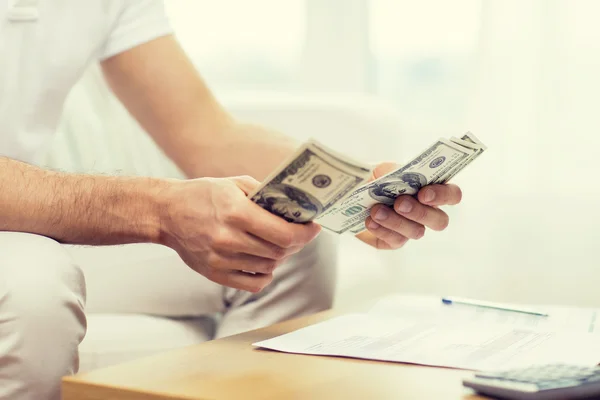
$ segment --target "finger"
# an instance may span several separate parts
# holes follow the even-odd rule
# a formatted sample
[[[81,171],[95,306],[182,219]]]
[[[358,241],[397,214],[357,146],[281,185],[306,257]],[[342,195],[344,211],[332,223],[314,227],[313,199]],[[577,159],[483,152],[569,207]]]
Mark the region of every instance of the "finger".
[[[212,245],[214,249],[226,253],[243,253],[259,257],[276,260],[281,260],[300,251],[303,246],[292,246],[288,248],[281,247],[277,245],[245,232],[224,230],[221,234],[214,238]]]
[[[419,224],[434,230],[439,231],[443,230],[448,226],[449,220],[449,216],[443,211],[437,208],[424,205],[414,199],[410,196],[401,196],[394,202],[394,210],[402,216]]]
[[[272,273],[283,261],[254,256],[249,254],[239,253],[229,253],[215,251],[209,260],[209,264],[211,268],[219,270],[226,270],[230,271],[234,270],[241,271],[247,271],[255,273],[268,274]]]
[[[240,176],[236,177],[229,178],[234,181],[237,186],[247,195],[253,192],[261,184],[257,180],[249,176]]]
[[[403,216],[399,215],[392,209],[387,206],[379,204],[373,207],[371,211],[371,218],[378,224],[390,230],[412,239],[419,239],[425,235],[425,227],[418,223]]]
[[[273,274],[254,274],[238,271],[220,271],[216,270],[207,276],[212,281],[231,288],[248,291],[254,293],[260,292],[265,287],[273,280]]]
[[[304,248],[304,245],[294,245],[287,248],[281,247],[248,233],[247,232],[245,241],[242,246],[241,244],[242,252],[266,258],[279,260],[283,260],[297,253]]]
[[[398,164],[391,162],[383,162],[385,163],[378,164],[373,170],[373,179],[377,179],[393,171],[398,168]]]
[[[274,215],[252,202],[248,204],[248,210],[241,215],[245,216],[239,221],[241,227],[250,233],[262,239],[281,247],[286,248],[297,246],[304,246],[314,239],[321,232],[321,227],[317,224],[311,222],[304,224],[290,223],[280,217]]]
[[[368,217],[366,221],[366,226],[368,230],[376,239],[374,245],[376,248],[383,249],[397,249],[403,246],[409,239],[405,236],[382,226],[377,223],[370,218],[372,217]]]
[[[392,250],[392,247],[386,242],[380,239],[373,235],[370,231],[366,230],[356,235],[356,237],[365,243],[380,250]]]
[[[458,186],[453,184],[441,185],[436,184],[425,187],[419,191],[417,196],[419,201],[424,204],[433,206],[434,205],[454,205],[459,203],[462,199],[462,191]]]

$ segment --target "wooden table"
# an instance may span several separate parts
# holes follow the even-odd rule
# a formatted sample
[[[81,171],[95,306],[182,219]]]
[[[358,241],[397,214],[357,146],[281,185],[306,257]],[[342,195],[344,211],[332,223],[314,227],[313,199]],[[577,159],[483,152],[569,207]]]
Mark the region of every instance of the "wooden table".
[[[234,336],[172,351],[123,364],[69,377],[63,379],[63,400],[201,400],[214,399],[376,399],[481,399],[462,386],[461,379],[472,374],[466,371],[344,358],[288,354],[253,348],[252,343],[279,335],[331,317],[334,313],[326,312]]]

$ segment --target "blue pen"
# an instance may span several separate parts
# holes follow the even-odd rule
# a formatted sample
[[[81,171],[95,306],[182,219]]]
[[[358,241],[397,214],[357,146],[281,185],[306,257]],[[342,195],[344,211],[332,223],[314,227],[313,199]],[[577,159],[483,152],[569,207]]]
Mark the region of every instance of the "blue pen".
[[[488,308],[506,311],[523,313],[532,315],[548,317],[546,316],[550,316],[546,313],[531,309],[503,304],[477,300],[475,300],[457,297],[443,297],[442,302],[447,305],[457,304],[464,305],[480,307]]]

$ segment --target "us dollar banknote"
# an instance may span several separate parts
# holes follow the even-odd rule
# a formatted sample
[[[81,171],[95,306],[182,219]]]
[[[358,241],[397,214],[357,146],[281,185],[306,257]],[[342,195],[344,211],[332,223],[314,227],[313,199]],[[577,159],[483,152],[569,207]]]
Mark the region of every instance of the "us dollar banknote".
[[[449,138],[453,143],[472,150],[473,152],[471,156],[461,163],[456,166],[444,176],[439,178],[435,183],[443,184],[448,182],[455,176],[484,152],[487,148],[473,133],[468,132],[459,138],[453,137]]]
[[[370,166],[341,155],[314,140],[310,140],[305,143],[264,181],[255,191],[248,196],[252,201],[268,211],[283,218],[289,222],[304,223],[314,220],[327,211],[335,204],[364,183],[372,176],[372,170]]]
[[[423,187],[433,183],[439,182],[449,176],[472,156],[476,150],[453,142],[442,137],[408,163],[392,172],[378,179],[363,185],[324,212],[316,221],[324,227],[337,233],[351,232],[355,234],[365,230],[365,220],[370,214],[370,210],[374,205],[382,203],[391,206],[399,195],[414,195]]]

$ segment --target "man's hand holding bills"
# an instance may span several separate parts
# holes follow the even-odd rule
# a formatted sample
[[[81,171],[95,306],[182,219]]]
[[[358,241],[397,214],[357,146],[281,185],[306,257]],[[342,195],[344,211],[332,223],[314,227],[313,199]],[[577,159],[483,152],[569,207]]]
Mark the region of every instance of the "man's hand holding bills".
[[[372,246],[379,249],[397,249],[405,245],[409,239],[420,239],[425,235],[426,229],[441,231],[448,227],[449,217],[440,207],[443,206],[459,204],[462,198],[462,193],[459,187],[453,184],[432,184],[423,188],[415,195],[401,195],[396,198],[392,207],[381,203],[377,204],[371,208],[370,213],[365,222],[366,230],[356,235],[359,239]],[[384,163],[377,166],[374,171],[374,179],[382,176],[397,169],[398,165],[391,163]]]
[[[370,166],[341,155],[313,140],[304,144],[260,185],[249,197],[255,203],[290,222],[302,223],[313,220],[332,232],[358,234],[362,240],[378,248],[398,248],[411,238],[416,239],[423,235],[425,226],[435,230],[444,229],[447,224],[447,215],[437,208],[441,205],[457,204],[461,197],[460,189],[455,185],[446,184],[484,152],[487,147],[473,134],[469,132],[459,137],[441,138],[429,146],[408,163],[401,166],[381,165],[373,171]],[[365,232],[368,226],[371,232]]]
[[[310,140],[302,146],[258,187],[249,197],[255,203],[274,214],[280,216],[290,222],[302,223],[315,220],[347,195],[355,190],[368,180],[372,174],[370,166],[357,162],[338,154],[313,140]]]
[[[486,148],[473,134],[467,133],[462,138],[440,139],[431,145],[408,163],[360,187],[322,215],[316,221],[324,227],[338,233],[350,232],[355,234],[366,230],[365,223],[372,207],[380,203],[391,207],[400,195],[415,195],[423,187],[434,184],[445,184],[483,152]]]

